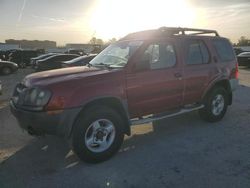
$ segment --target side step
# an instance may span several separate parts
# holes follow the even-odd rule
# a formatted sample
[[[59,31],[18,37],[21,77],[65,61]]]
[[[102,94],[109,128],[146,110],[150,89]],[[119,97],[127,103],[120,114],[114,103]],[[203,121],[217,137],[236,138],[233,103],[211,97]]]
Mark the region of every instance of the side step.
[[[131,125],[145,124],[148,123],[159,120],[175,116],[186,113],[197,110],[204,108],[204,105],[199,105],[199,106],[183,108],[177,112],[165,115],[159,116],[152,116],[141,119],[137,119],[131,120]]]

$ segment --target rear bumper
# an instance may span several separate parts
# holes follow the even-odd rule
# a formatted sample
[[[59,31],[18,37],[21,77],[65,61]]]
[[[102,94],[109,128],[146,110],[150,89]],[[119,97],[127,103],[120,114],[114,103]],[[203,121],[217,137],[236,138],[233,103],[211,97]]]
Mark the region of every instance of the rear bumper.
[[[16,118],[20,127],[25,130],[34,135],[46,135],[44,134],[55,135],[65,137],[69,136],[75,120],[77,116],[81,109],[82,108],[76,108],[63,110],[59,111],[37,112],[27,111],[20,109],[16,108],[12,101],[10,101],[11,112]]]

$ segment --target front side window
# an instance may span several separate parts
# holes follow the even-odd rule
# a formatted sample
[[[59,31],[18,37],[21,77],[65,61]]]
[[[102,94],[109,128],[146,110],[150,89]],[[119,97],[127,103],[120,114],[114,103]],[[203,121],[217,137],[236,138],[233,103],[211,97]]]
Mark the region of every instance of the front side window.
[[[176,56],[173,45],[172,44],[160,43],[158,44],[152,44],[148,46],[143,55],[143,56],[148,58],[149,60],[151,70],[152,69],[160,69],[172,67],[176,64]]]
[[[199,40],[194,40],[196,41],[192,41],[189,45],[188,52],[188,57],[187,64],[205,64],[209,62],[209,53],[207,48],[203,42]]]
[[[121,41],[123,42],[118,42],[114,44],[111,45],[105,49],[90,62],[91,65],[96,66],[102,66],[115,67],[119,68],[120,67],[124,67],[127,63],[129,59],[134,53],[142,44],[144,42],[140,41]]]

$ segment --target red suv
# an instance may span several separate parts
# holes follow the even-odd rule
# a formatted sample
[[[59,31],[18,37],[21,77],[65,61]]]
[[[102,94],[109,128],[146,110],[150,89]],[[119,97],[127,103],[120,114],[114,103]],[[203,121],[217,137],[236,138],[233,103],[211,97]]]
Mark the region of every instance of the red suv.
[[[163,27],[159,29],[144,31],[130,34],[105,49],[90,62],[88,66],[68,68],[44,72],[28,75],[21,83],[17,85],[10,103],[12,112],[17,119],[21,127],[31,134],[39,135],[46,134],[59,135],[71,140],[73,149],[80,159],[89,162],[100,162],[108,159],[118,151],[124,139],[124,134],[130,135],[130,126],[134,124],[141,124],[192,111],[197,109],[202,119],[212,122],[220,121],[225,114],[228,106],[232,104],[232,92],[238,84],[238,67],[236,57],[232,47],[228,40],[219,36],[215,30],[207,30],[184,28],[171,28]]]

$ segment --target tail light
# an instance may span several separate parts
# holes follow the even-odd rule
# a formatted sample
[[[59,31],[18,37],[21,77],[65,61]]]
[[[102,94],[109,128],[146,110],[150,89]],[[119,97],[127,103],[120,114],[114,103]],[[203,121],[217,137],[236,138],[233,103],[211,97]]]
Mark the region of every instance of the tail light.
[[[232,69],[230,77],[232,79],[238,79],[239,75],[238,64],[237,62],[235,68]]]

